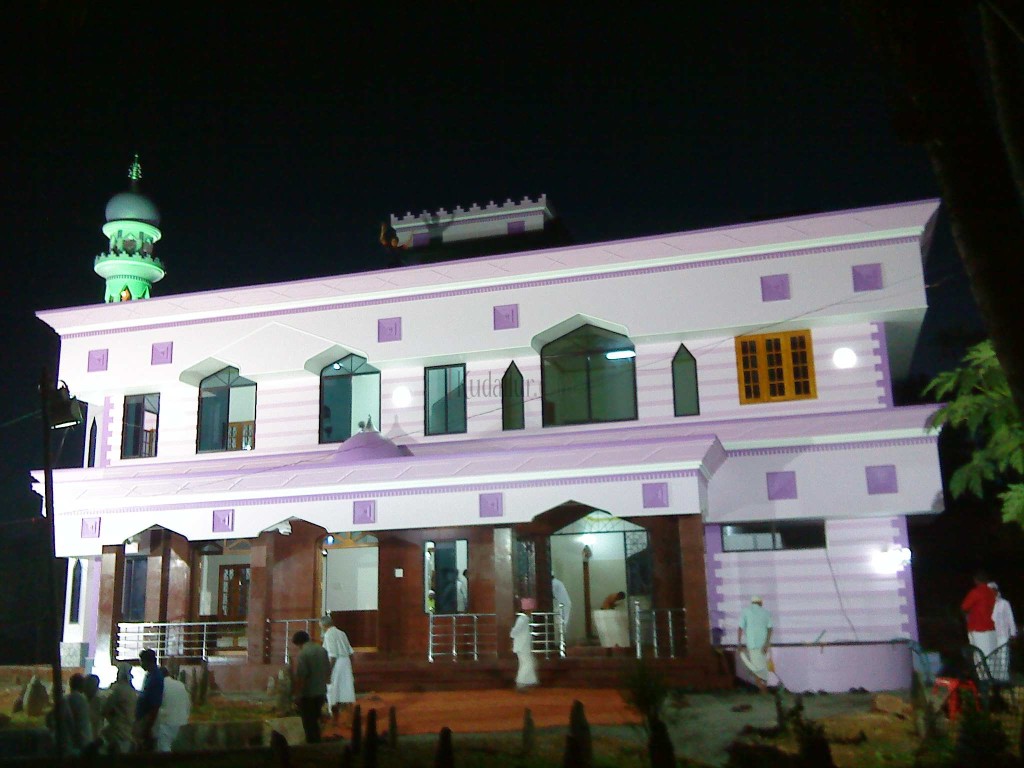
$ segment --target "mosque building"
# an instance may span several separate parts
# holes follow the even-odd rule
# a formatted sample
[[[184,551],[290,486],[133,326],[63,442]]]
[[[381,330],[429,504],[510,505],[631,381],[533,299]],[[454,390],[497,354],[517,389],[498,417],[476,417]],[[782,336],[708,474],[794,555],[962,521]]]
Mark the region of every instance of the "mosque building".
[[[361,652],[357,678],[379,665],[392,683],[444,684],[514,675],[509,632],[519,608],[533,605],[542,681],[600,681],[637,656],[651,659],[674,681],[700,688],[729,685],[739,613],[758,594],[773,615],[775,668],[791,690],[891,689],[908,686],[917,629],[907,519],[941,512],[942,488],[931,406],[895,407],[892,387],[907,371],[926,307],[923,267],[939,202],[930,200],[599,243],[568,244],[546,197],[392,217],[381,229],[382,246],[395,256],[391,269],[161,297],[151,295],[165,270],[153,247],[161,238],[159,210],[137,189],[142,170],[134,163],[131,190],[113,196],[106,208],[108,250],[94,261],[105,288],[98,303],[37,313],[60,337],[59,377],[87,407],[85,466],[54,471],[56,553],[69,562],[62,650],[65,662],[110,678],[113,663],[149,646],[184,663],[207,663],[222,690],[260,687],[288,657],[288,634],[329,612]],[[602,611],[602,600],[621,591],[626,599]],[[553,597],[553,577],[564,585],[567,599]]]

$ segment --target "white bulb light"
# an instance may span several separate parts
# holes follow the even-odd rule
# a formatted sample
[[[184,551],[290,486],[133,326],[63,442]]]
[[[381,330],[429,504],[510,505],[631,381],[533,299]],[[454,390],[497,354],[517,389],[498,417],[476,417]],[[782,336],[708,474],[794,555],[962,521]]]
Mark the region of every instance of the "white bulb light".
[[[409,406],[412,401],[411,391],[405,385],[400,385],[393,390],[392,395],[392,402],[395,407],[402,408]]]
[[[630,359],[635,358],[636,354],[634,350],[617,350],[615,351],[610,351],[606,353],[606,359],[611,360]]]
[[[854,367],[857,362],[857,355],[853,350],[847,347],[843,347],[835,350],[832,358],[834,366],[839,369],[848,369]]]

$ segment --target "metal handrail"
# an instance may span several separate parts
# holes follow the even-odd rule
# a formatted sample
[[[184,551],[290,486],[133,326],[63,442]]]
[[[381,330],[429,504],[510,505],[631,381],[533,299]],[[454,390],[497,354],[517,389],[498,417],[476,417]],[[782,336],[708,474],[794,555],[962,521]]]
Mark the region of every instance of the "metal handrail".
[[[682,654],[677,654],[676,627],[681,625],[684,645],[686,640],[685,608],[649,609],[641,609],[639,600],[633,600],[633,636],[636,658],[642,660],[644,646],[650,646],[653,658],[659,658],[663,650],[667,650],[667,657],[673,659]],[[659,624],[664,625],[667,636],[667,649],[663,649],[659,636]],[[648,628],[650,632],[648,641],[647,634]]]
[[[217,644],[225,638],[230,640],[232,649],[238,649],[238,641],[244,641],[246,637],[247,621],[217,621],[213,622],[123,622],[118,624],[116,655],[119,660],[130,660],[138,657],[138,652],[145,648],[153,649],[160,658],[186,657],[207,660],[219,650],[225,650]]]
[[[283,663],[287,666],[290,662],[290,653],[292,630],[292,626],[296,626],[296,630],[300,627],[312,636],[311,629],[319,624],[321,618],[317,617],[309,618],[277,619],[266,619],[267,633],[267,649],[268,656],[272,657],[273,625],[278,624],[284,624],[284,656]]]
[[[534,654],[543,656],[547,660],[555,651],[560,658],[565,658],[566,654],[565,638],[561,605],[556,605],[557,610],[550,612],[532,612],[531,617],[531,636]]]
[[[498,649],[496,619],[496,614],[457,613],[453,614],[439,614],[429,613],[428,618],[428,637],[427,660],[432,663],[437,657],[450,656],[453,661],[470,657],[475,661],[479,660],[481,654],[497,655]]]

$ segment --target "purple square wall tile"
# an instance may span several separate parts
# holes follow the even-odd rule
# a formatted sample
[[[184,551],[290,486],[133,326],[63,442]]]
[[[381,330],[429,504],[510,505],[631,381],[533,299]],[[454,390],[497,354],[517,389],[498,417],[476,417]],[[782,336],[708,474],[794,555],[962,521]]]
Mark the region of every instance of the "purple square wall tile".
[[[507,305],[498,305],[493,307],[493,330],[515,329],[519,327],[518,304],[511,304]]]
[[[789,300],[791,296],[790,291],[790,278],[789,274],[766,275],[760,278],[762,298],[764,302],[785,300]]]
[[[108,358],[109,354],[108,349],[95,349],[88,352],[88,372],[101,372],[108,370]]]
[[[518,221],[510,221],[507,225],[507,234],[511,235],[516,234],[523,234],[526,230],[526,222],[520,220]]]
[[[644,483],[642,488],[643,509],[666,508],[669,506],[668,491],[668,484],[664,482],[656,483]]]
[[[888,494],[893,494],[898,492],[898,485],[897,474],[895,465],[880,465],[868,466],[865,468],[867,491],[869,495]]]
[[[856,265],[852,267],[853,290],[856,292],[879,290],[883,288],[882,264],[878,263]]]
[[[779,500],[796,499],[798,496],[795,472],[791,471],[783,471],[781,472],[770,472],[766,473],[766,481],[768,500]]]
[[[233,532],[234,528],[234,509],[221,509],[219,510],[214,510],[212,514],[212,531],[216,533],[229,532]]]
[[[402,321],[401,317],[379,318],[377,332],[378,342],[387,342],[400,341],[402,338]]]
[[[166,342],[157,342],[152,344],[151,353],[151,365],[160,365],[172,363],[173,357],[173,342],[168,341]]]
[[[503,516],[503,494],[499,492],[494,493],[481,493],[479,496],[479,516],[482,518],[494,518]]]
[[[376,523],[376,504],[375,500],[361,500],[353,502],[353,524],[372,524]]]
[[[80,538],[100,538],[101,518],[97,517],[83,518],[81,522]]]

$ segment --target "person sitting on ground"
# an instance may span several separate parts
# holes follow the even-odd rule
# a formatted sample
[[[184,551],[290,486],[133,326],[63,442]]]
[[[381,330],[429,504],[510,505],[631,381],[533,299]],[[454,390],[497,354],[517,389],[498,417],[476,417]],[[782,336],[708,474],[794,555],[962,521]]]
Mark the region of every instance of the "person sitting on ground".
[[[130,752],[132,744],[132,733],[133,715],[138,694],[131,682],[131,665],[125,662],[119,662],[116,667],[117,673],[115,682],[110,687],[106,697],[103,702],[102,711],[107,723],[101,732],[108,752],[115,754]]]
[[[618,607],[619,604],[626,599],[626,594],[621,591],[620,592],[614,593],[607,596],[602,603],[601,610],[612,610]]]

